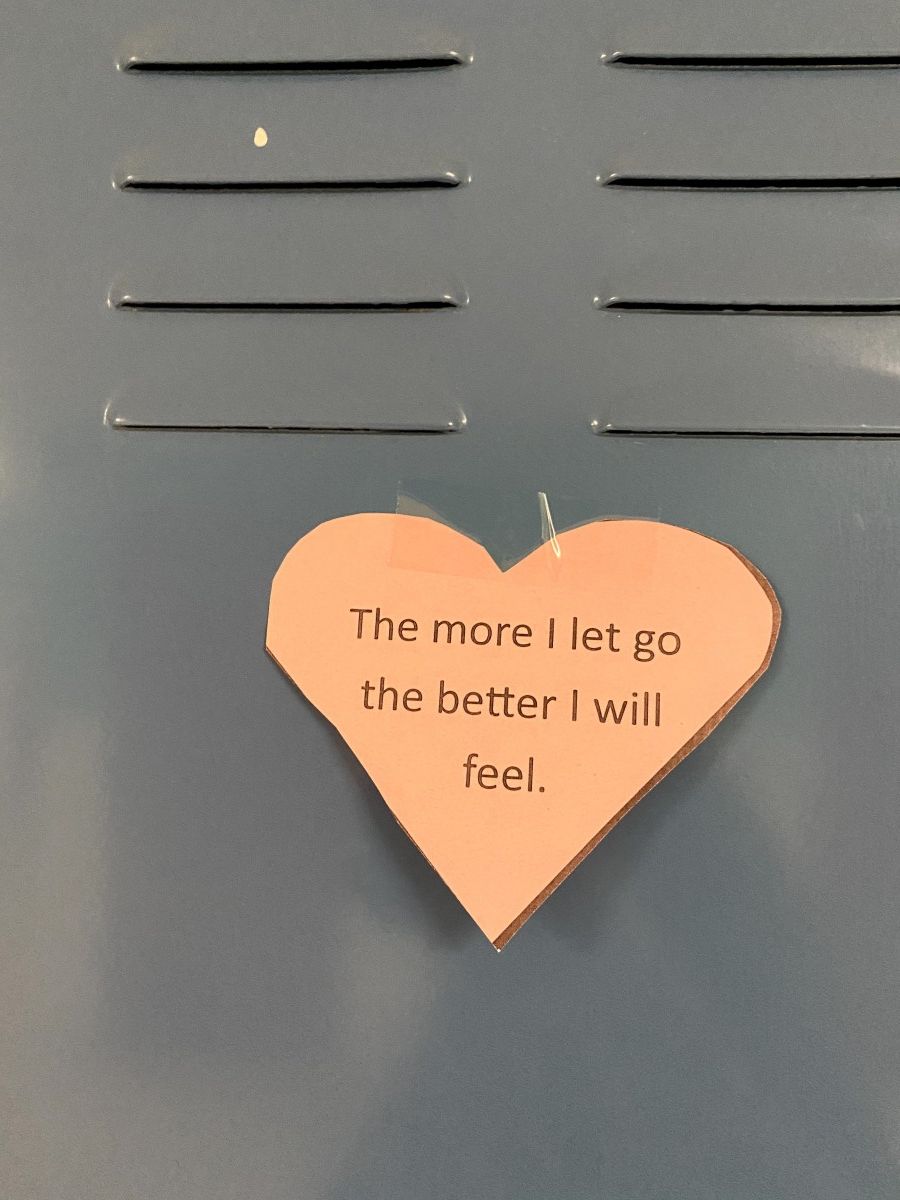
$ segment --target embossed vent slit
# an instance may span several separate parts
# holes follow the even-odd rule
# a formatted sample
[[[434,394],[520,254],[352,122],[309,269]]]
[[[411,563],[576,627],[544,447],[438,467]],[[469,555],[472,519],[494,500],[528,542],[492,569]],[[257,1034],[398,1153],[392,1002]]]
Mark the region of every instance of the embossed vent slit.
[[[596,302],[597,306],[608,311],[661,314],[789,315],[900,315],[900,299],[865,301],[703,301],[689,299],[636,299],[616,297]]]
[[[900,53],[802,54],[772,53],[768,54],[694,54],[638,53],[618,51],[601,56],[601,62],[613,67],[691,70],[781,70],[785,71],[806,70],[879,70],[900,68]]]
[[[466,65],[469,58],[458,50],[445,50],[421,54],[404,54],[351,58],[309,58],[297,57],[246,59],[185,58],[130,55],[119,64],[124,72],[158,74],[268,75],[274,74],[304,75],[354,73],[422,71],[450,69]]]
[[[190,432],[229,432],[369,435],[378,436],[440,436],[462,432],[465,427],[465,418],[461,416],[441,422],[429,422],[426,418],[404,425],[400,423],[349,423],[345,424],[283,421],[267,424],[248,418],[242,421],[225,422],[192,420],[188,418],[180,421],[165,417],[155,420],[144,417],[133,418],[110,409],[106,415],[106,424],[116,430]]]
[[[860,190],[883,191],[900,189],[900,175],[846,176],[769,176],[657,175],[617,172],[606,176],[597,176],[597,182],[606,187],[641,189],[647,190],[704,191],[722,192],[727,191],[845,191]]]
[[[869,429],[850,425],[840,429],[757,429],[697,428],[689,426],[665,429],[649,426],[604,425],[594,420],[591,424],[592,432],[604,438],[679,438],[724,439],[829,440],[866,439],[896,440],[900,435],[900,429]]]
[[[177,178],[154,177],[131,174],[123,176],[116,184],[123,190],[149,192],[311,193],[380,192],[453,189],[468,181],[456,172],[436,172],[417,174],[375,177],[332,177],[281,179]]]
[[[451,295],[436,297],[352,299],[281,299],[277,300],[237,299],[231,300],[212,298],[201,299],[145,298],[124,295],[110,300],[113,307],[120,310],[143,312],[220,313],[242,314],[253,313],[416,313],[460,308],[460,301]]]

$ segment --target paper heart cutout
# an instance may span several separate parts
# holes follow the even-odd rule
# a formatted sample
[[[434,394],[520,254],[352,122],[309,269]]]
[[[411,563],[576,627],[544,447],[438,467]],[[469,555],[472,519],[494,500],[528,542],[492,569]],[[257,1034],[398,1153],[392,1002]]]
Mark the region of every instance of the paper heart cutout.
[[[303,537],[285,557],[273,581],[267,635],[269,653],[312,703],[334,724],[373,780],[396,819],[499,950],[622,816],[710,733],[769,666],[782,613],[766,578],[735,549],[695,532],[652,521],[609,519],[569,529],[502,572],[481,544],[432,519],[405,515],[357,514],[324,523]]]

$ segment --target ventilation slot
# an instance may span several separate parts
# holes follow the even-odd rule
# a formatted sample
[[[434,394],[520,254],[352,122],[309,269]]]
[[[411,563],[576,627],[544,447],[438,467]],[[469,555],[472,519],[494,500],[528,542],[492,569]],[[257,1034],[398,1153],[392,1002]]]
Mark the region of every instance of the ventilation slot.
[[[470,59],[458,50],[451,50],[418,55],[397,55],[355,58],[304,59],[300,57],[247,59],[157,58],[148,56],[132,55],[120,63],[122,71],[149,74],[199,74],[232,75],[285,74],[296,75],[423,71],[447,69],[466,65]]]
[[[459,406],[433,386],[406,392],[401,387],[379,397],[362,373],[355,379],[334,379],[329,387],[307,388],[301,380],[293,384],[284,376],[266,377],[264,370],[249,376],[239,364],[213,363],[208,368],[205,387],[199,392],[177,373],[133,381],[120,389],[110,400],[104,417],[108,427],[118,430],[136,430],[379,435],[414,435],[435,436],[462,433],[466,428],[466,415]]]
[[[423,421],[406,425],[382,424],[339,424],[283,423],[273,424],[255,423],[250,419],[237,423],[212,423],[191,422],[189,417],[182,421],[135,418],[109,410],[106,415],[106,422],[112,429],[144,431],[214,432],[285,433],[412,436],[438,436],[461,432],[465,427],[465,419],[451,420],[444,423],[431,425]]]
[[[900,53],[876,54],[762,54],[758,55],[736,54],[679,54],[615,52],[601,57],[603,64],[619,67],[691,70],[841,70],[846,69],[875,70],[900,68]]]
[[[803,302],[731,301],[713,301],[611,298],[607,300],[595,300],[595,306],[608,311],[659,314],[783,315],[900,315],[900,300]]]
[[[128,174],[117,180],[117,187],[126,191],[161,192],[284,193],[319,193],[382,192],[453,189],[469,182],[467,178],[454,172],[435,171],[418,174],[376,177],[336,177],[284,179],[195,178],[155,177]]]
[[[109,301],[113,308],[124,311],[240,314],[258,313],[417,313],[460,308],[464,302],[461,298],[451,295],[393,298],[263,300],[259,299],[200,299],[144,298],[125,294],[111,295]]]
[[[605,177],[599,175],[596,182],[609,187],[652,190],[741,191],[810,191],[895,190],[900,188],[900,175],[870,176],[795,177],[785,176],[748,176],[744,177],[643,175],[615,173]]]
[[[702,430],[698,428],[684,428],[680,430],[658,430],[648,427],[627,428],[623,426],[601,425],[599,421],[592,421],[593,432],[605,438],[714,438],[731,439],[773,438],[786,442],[790,440],[815,440],[839,438],[845,442],[849,438],[870,439],[874,438],[889,439],[900,438],[900,430],[867,430],[849,425],[841,430],[774,430]]]

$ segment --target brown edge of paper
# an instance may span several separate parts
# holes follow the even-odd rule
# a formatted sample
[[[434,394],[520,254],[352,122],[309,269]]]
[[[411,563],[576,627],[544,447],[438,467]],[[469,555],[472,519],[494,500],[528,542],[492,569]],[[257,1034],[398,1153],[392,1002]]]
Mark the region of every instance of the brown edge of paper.
[[[771,638],[765,655],[758,669],[660,770],[618,812],[549,883],[519,915],[492,943],[499,953],[525,923],[633,807],[641,800],[668,774],[711,734],[737,703],[753,686],[769,667],[782,624],[782,609],[775,592],[768,580],[752,562],[732,546],[713,538],[709,538],[733,553],[753,575],[764,591],[772,607],[773,624]]]
[[[699,745],[706,739],[769,667],[782,625],[782,610],[775,591],[766,577],[747,557],[729,544],[703,534],[698,534],[728,550],[735,555],[756,579],[771,604],[773,621],[771,638],[764,658],[756,671],[647,783],[642,789],[629,800],[545,887],[497,938],[488,940],[499,953],[530,918],[632,808]],[[442,881],[443,877],[397,816],[390,804],[385,801],[386,806],[399,827]],[[290,673],[279,660],[268,644],[268,615],[265,650],[290,682],[306,698]],[[334,727],[353,753],[338,727],[326,717]],[[641,518],[620,518],[624,520],[633,520]],[[601,518],[601,520],[613,520],[617,518]]]

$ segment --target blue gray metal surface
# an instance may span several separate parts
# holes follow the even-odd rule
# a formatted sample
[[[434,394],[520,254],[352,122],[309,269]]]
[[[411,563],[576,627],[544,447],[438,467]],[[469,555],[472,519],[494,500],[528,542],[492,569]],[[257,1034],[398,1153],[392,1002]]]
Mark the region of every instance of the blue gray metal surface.
[[[139,4],[8,5],[0,54],[0,537],[2,1002],[0,1192],[11,1200],[557,1200],[889,1200],[900,1192],[898,677],[897,442],[888,437],[650,437],[663,432],[885,435],[900,428],[898,119],[900,27],[892,4],[684,2],[404,3]],[[509,560],[539,541],[537,489],[548,492],[558,529],[604,513],[661,517],[735,544],[769,575],[784,605],[785,629],[770,673],[718,731],[623,822],[498,958],[400,831],[352,756],[263,653],[268,583],[284,552],[311,525],[346,512],[390,509],[408,491]],[[687,69],[600,61],[612,55],[839,56],[847,68]],[[838,312],[664,312],[602,307],[611,301],[830,308]],[[769,180],[769,190],[627,185],[641,179]],[[334,62],[401,59],[433,62],[422,70],[338,71]],[[132,69],[203,62],[278,71]]]

